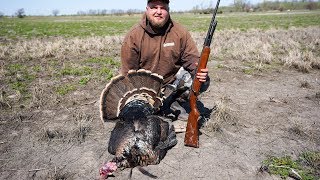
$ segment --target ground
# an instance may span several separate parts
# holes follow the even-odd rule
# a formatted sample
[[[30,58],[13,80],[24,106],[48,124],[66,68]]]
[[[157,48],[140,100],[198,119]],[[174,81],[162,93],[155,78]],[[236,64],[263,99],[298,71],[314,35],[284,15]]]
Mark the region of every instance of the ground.
[[[160,179],[279,179],[279,177],[259,171],[262,161],[269,156],[278,156],[289,155],[296,158],[303,151],[320,151],[320,70],[312,70],[308,73],[300,72],[292,68],[280,67],[276,69],[249,74],[239,70],[231,70],[227,68],[217,68],[211,61],[208,66],[210,70],[211,85],[207,92],[203,93],[199,98],[207,109],[212,110],[211,114],[207,114],[207,120],[201,128],[200,147],[196,148],[185,147],[183,143],[184,133],[177,134],[178,144],[170,150],[159,165],[149,166],[144,169]],[[4,114],[0,116],[0,179],[97,179],[100,166],[112,157],[107,151],[107,142],[114,123],[103,123],[99,116],[99,97],[104,85],[94,87],[72,93],[76,100],[62,106],[52,107],[48,109],[25,109],[22,105],[19,111],[13,114]],[[142,174],[136,167],[133,171],[132,179],[150,179],[150,176]],[[116,174],[109,179],[126,179],[131,171],[127,169]],[[220,107],[220,119],[216,118]]]

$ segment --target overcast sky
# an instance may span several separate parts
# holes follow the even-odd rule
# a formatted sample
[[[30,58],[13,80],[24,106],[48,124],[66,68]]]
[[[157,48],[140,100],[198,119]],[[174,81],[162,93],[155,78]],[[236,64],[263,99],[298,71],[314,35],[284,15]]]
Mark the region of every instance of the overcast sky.
[[[61,12],[58,14],[75,14],[79,11],[86,11],[92,9],[96,10],[101,9],[99,10],[105,9],[109,10],[114,9],[123,9],[121,10],[135,9],[144,10],[146,5],[147,0],[0,0],[0,11],[6,15],[13,15],[19,8],[24,8],[26,15],[48,15],[52,14],[52,10],[58,9]],[[207,7],[212,1],[215,5],[216,0],[170,0],[170,6],[171,10],[177,11],[178,10],[189,10],[197,5]],[[221,0],[219,5],[230,5],[234,0]],[[250,0],[252,4],[262,1],[263,0]]]

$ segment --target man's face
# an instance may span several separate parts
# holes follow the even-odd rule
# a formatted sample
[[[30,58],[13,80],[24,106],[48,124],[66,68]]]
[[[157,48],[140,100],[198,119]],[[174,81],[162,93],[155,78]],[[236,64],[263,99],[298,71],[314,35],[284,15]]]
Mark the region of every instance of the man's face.
[[[147,4],[146,11],[146,15],[149,22],[150,22],[152,26],[156,28],[160,28],[164,26],[168,20],[169,18],[169,9],[168,4],[165,3],[159,0],[155,0],[157,1],[152,1]]]

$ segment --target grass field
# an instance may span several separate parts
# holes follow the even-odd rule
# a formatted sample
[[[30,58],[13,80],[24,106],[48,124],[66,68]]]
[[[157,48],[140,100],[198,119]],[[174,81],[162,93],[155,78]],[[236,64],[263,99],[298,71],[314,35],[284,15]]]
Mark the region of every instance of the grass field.
[[[141,15],[130,16],[126,15],[124,16],[70,16],[48,17],[27,17],[22,19],[12,18],[4,18],[0,19],[0,36],[8,38],[16,38],[53,37],[55,36],[70,37],[107,36],[124,34],[131,27],[140,20]],[[240,29],[241,31],[245,31],[249,29],[261,29],[280,28],[299,27],[316,26],[320,25],[320,11],[309,11],[301,12],[291,12],[257,13],[234,13],[217,15],[217,19],[219,24],[217,30],[232,29]],[[182,24],[191,31],[196,32],[205,32],[211,19],[211,15],[179,14],[173,14],[173,19],[174,19]]]

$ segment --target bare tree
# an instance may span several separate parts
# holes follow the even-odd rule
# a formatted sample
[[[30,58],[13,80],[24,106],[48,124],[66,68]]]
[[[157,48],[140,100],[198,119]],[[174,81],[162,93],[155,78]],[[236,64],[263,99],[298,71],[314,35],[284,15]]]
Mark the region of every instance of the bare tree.
[[[309,1],[306,6],[306,9],[310,10],[314,10],[318,8],[318,6],[317,8],[318,4],[312,1]]]
[[[18,9],[15,14],[17,14],[15,15],[19,18],[24,18],[26,16],[25,13],[24,9],[22,8],[20,9]]]
[[[137,9],[128,9],[126,13],[130,16],[132,15],[141,13],[141,10]]]
[[[57,9],[54,9],[52,12],[53,15],[56,16],[61,12]]]
[[[77,15],[86,15],[86,12],[84,11],[79,11],[78,10]]]
[[[97,15],[98,14],[98,10],[92,9],[90,9],[88,13],[90,15]]]
[[[106,9],[102,9],[104,10],[101,10],[101,15],[106,15],[108,11]]]
[[[116,15],[119,16],[124,14],[126,12],[124,10],[118,9],[112,9],[111,12],[112,15]]]
[[[191,11],[195,14],[198,13],[200,13],[200,10],[199,5],[197,5],[193,7]]]
[[[236,11],[246,11],[251,8],[250,1],[242,0],[234,0],[234,6]]]

